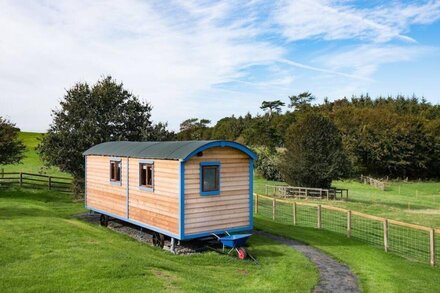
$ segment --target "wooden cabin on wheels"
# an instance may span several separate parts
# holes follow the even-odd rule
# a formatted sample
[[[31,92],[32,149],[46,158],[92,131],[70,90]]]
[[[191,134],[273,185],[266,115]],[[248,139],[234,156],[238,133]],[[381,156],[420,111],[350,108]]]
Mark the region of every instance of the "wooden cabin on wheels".
[[[86,169],[85,204],[87,209],[101,214],[101,218],[104,223],[110,217],[125,221],[153,231],[157,241],[162,241],[166,235],[171,238],[172,244],[176,240],[186,240],[230,232],[245,231],[253,229],[253,161],[257,156],[246,147],[236,142],[224,141],[178,141],[156,142],[121,142],[108,142],[97,145],[84,152]]]

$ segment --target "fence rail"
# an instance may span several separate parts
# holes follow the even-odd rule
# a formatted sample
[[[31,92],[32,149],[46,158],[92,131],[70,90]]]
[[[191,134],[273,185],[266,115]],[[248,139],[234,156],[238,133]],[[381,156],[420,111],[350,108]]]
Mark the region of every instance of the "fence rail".
[[[337,199],[338,197],[348,199],[348,189],[341,189],[331,188],[327,189],[317,188],[301,187],[297,187],[285,185],[270,185],[266,184],[265,187],[266,195],[273,195],[285,197],[304,198],[318,198],[330,200],[328,199]]]
[[[372,177],[361,175],[361,182],[365,183],[363,184],[368,184],[374,187],[383,191],[388,187],[388,186],[387,182],[376,179]]]
[[[261,215],[280,223],[327,230],[345,235],[350,238],[354,238],[374,246],[384,249],[385,252],[391,252],[412,260],[428,263],[432,266],[436,266],[436,262],[440,259],[440,229],[402,222],[346,209],[332,206],[285,200],[258,194],[254,194],[254,208],[255,214]]]
[[[51,190],[55,190],[65,192],[71,191],[72,179],[67,177],[51,176],[47,175],[30,173],[24,172],[5,172],[1,169],[0,176],[0,187],[8,187],[13,185],[33,187],[34,188],[42,188]]]

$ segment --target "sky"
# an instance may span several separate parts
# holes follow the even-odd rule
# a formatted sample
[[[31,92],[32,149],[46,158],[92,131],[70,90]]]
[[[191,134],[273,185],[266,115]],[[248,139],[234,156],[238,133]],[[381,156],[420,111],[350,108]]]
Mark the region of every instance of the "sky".
[[[263,100],[281,100],[288,103],[288,97],[307,90],[314,94],[319,102],[368,93],[372,97],[401,94],[423,96],[431,103],[440,104],[440,0],[428,1],[351,1],[347,0],[231,1],[162,1],[108,0],[40,1],[0,0],[0,115],[12,121],[23,131],[45,132],[52,120],[50,111],[57,108],[66,91],[77,82],[93,83],[109,74],[142,100],[150,102],[153,106],[152,119],[156,122],[168,122],[170,129],[177,130],[181,121],[194,117],[211,119],[213,123],[225,116],[262,113],[259,107]]]

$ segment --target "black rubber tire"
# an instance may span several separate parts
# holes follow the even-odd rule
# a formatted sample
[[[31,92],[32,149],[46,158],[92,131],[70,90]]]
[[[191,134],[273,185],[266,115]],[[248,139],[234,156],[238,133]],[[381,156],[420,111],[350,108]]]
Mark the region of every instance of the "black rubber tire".
[[[153,237],[153,245],[158,247],[162,248],[164,247],[165,237],[163,234],[156,232],[154,232]]]
[[[108,226],[109,219],[110,218],[106,215],[101,214],[100,219],[100,225],[106,227]]]

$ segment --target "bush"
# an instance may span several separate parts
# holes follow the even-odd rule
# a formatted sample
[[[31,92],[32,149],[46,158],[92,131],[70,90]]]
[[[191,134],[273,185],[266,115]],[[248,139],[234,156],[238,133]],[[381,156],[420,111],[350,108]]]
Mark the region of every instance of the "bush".
[[[282,181],[282,177],[279,168],[279,158],[276,150],[266,147],[259,147],[252,150],[257,154],[258,158],[255,162],[255,169],[258,174],[264,178],[268,180],[278,181]]]
[[[286,141],[286,151],[282,156],[282,160],[280,165],[280,169],[283,177],[289,185],[320,188],[330,188],[333,179],[338,179],[348,174],[350,169],[350,164],[343,150],[341,135],[336,127],[329,118],[317,113],[309,112],[300,117],[299,121],[290,127],[287,132]]]

